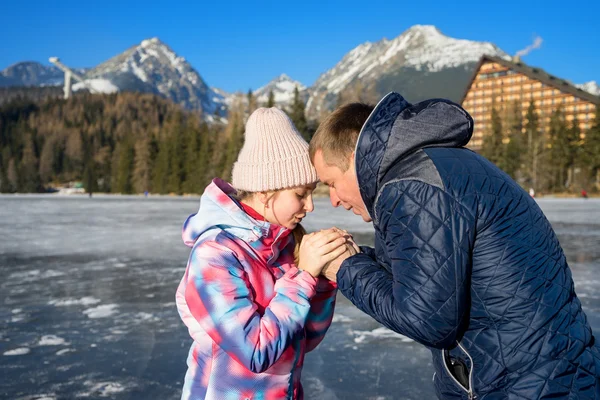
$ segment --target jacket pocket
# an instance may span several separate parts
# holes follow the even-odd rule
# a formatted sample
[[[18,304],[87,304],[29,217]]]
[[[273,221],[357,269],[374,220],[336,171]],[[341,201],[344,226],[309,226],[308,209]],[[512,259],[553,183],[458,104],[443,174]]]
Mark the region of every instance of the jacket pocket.
[[[460,343],[456,342],[458,346],[465,355],[469,358],[470,362],[471,368],[462,360],[459,358],[451,356],[448,350],[441,350],[442,356],[442,362],[444,370],[450,378],[467,396],[469,400],[474,400],[478,398],[474,391],[473,386],[474,363],[471,357],[464,347]]]

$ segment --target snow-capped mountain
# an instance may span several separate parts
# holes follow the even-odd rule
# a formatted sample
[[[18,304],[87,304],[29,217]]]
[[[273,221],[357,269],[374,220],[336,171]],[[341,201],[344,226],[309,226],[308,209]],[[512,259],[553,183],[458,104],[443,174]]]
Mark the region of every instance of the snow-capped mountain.
[[[279,106],[286,107],[292,103],[295,89],[297,86],[301,98],[304,102],[308,99],[308,95],[306,86],[299,82],[294,80],[285,74],[282,74],[277,77],[264,86],[261,87],[255,91],[253,93],[257,100],[258,104],[263,105],[268,102],[269,93],[272,91],[273,93],[275,104]]]
[[[333,108],[340,94],[358,84],[362,85],[361,90],[368,89],[380,97],[390,91],[398,91],[410,101],[416,101],[430,97],[444,97],[456,100],[460,97],[478,61],[483,54],[505,57],[509,56],[492,43],[456,39],[445,36],[435,26],[423,25],[415,25],[393,40],[383,39],[375,43],[367,42],[358,46],[345,55],[340,62],[331,69],[321,75],[310,89],[311,95],[306,106],[309,117],[317,117],[322,110]]]
[[[317,119],[332,109],[341,101],[358,97],[363,101],[374,102],[390,91],[397,91],[413,102],[428,98],[441,97],[459,101],[479,59],[485,54],[509,59],[508,55],[492,43],[455,39],[444,35],[436,27],[428,25],[415,25],[394,39],[363,43],[349,52],[332,68],[322,74],[310,88],[284,74],[253,92],[260,106],[267,103],[269,92],[273,91],[276,105],[287,108],[293,99],[294,89],[298,87],[302,99],[307,102],[306,110],[308,119]],[[210,87],[190,64],[157,38],[146,40],[90,70],[74,69],[86,78],[86,84],[74,82],[73,90],[79,90],[91,86],[97,91],[107,93],[118,91],[139,91],[159,94],[189,109],[202,110],[207,121],[223,120],[234,101],[245,101],[245,93],[228,93],[217,88]],[[13,65],[0,72],[0,86],[33,86],[62,85],[64,78],[63,73],[55,67],[33,62],[25,62]],[[600,96],[600,88],[596,82],[592,81],[578,86],[584,90]]]
[[[583,90],[596,96],[600,96],[600,87],[597,83],[596,81],[590,81],[585,83],[574,85],[577,87]]]
[[[95,79],[106,79],[121,90],[148,92],[160,94],[189,109],[201,109],[206,116],[215,114],[224,115],[226,111],[225,99],[222,95],[212,90],[193,67],[182,57],[178,56],[171,48],[157,38],[146,40],[92,69],[86,74],[86,78]]]
[[[197,72],[183,57],[179,57],[172,49],[157,38],[153,38],[144,41],[92,69],[72,68],[85,78],[85,83],[73,81],[73,91],[91,88],[100,93],[112,93],[116,91],[135,91],[159,94],[189,109],[202,110],[205,118],[212,121],[215,114],[223,116],[227,114],[227,93],[211,89]],[[64,72],[53,66],[45,66],[36,62],[22,62],[14,65],[0,72],[0,86],[41,86],[62,85],[64,81]]]
[[[9,86],[50,86],[63,84],[64,79],[64,73],[54,66],[46,66],[36,62],[21,62],[16,64],[12,65],[0,72],[0,87]]]

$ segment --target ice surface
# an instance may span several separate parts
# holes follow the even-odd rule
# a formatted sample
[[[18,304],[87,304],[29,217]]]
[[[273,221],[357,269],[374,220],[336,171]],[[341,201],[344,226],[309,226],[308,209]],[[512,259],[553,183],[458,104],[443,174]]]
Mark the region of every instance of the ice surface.
[[[184,271],[189,251],[181,242],[181,227],[186,217],[198,209],[199,198],[116,196],[73,197],[28,195],[24,196],[0,196],[0,351],[3,357],[0,366],[0,397],[21,400],[43,398],[97,398],[123,399],[142,398],[179,399],[191,339],[177,313],[174,301],[175,291]],[[333,323],[325,339],[316,350],[306,355],[302,376],[306,399],[433,399],[431,354],[426,348],[384,328],[339,294]],[[571,267],[577,292],[594,332],[600,331],[600,200],[578,200],[540,199],[539,203],[554,226]],[[310,231],[336,226],[349,230],[360,244],[373,245],[373,227],[359,217],[342,209],[333,209],[327,199],[317,199],[314,212],[308,215],[303,224]]]

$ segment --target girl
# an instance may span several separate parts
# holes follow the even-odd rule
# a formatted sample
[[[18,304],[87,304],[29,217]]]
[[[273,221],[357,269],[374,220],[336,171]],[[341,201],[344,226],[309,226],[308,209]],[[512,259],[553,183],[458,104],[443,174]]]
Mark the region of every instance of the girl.
[[[182,399],[303,399],[300,375],[305,353],[314,349],[322,340],[331,322],[335,305],[336,285],[319,275],[329,261],[348,253],[344,233],[334,228],[304,236],[301,243],[295,243],[292,231],[302,234],[301,220],[313,210],[312,193],[318,179],[309,159],[308,147],[286,114],[275,108],[259,108],[250,116],[246,125],[245,142],[232,173],[233,187],[217,178],[205,189],[198,213],[190,216],[183,226],[184,243],[192,248],[186,271],[177,291],[176,300],[179,313],[194,341],[189,352]],[[298,255],[298,264],[294,260],[294,250]]]

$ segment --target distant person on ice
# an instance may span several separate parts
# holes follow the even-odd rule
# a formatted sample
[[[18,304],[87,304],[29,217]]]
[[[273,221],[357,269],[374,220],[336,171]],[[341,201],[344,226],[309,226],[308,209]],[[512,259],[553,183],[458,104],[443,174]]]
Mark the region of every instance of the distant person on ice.
[[[320,180],[329,185],[332,204],[352,211],[375,226],[375,248],[361,247],[362,252],[330,266],[326,274],[337,281],[340,291],[360,309],[387,327],[428,347],[433,353],[435,391],[440,399],[600,399],[600,352],[576,294],[567,261],[551,226],[534,200],[506,174],[486,159],[464,147],[471,138],[473,127],[472,117],[458,105],[446,100],[430,100],[411,105],[398,93],[389,93],[374,107],[356,102],[339,108],[322,122],[310,143],[310,154]]]
[[[182,399],[303,399],[303,390],[300,380],[305,353],[314,349],[323,339],[332,321],[337,285],[320,275],[324,265],[337,258],[344,259],[358,250],[344,232],[334,228],[304,236],[300,222],[313,208],[312,194],[318,178],[308,156],[308,146],[285,113],[275,108],[259,108],[248,118],[244,145],[233,168],[232,179],[233,187],[217,178],[205,189],[198,213],[189,217],[183,227],[183,241],[192,248],[185,274],[177,291],[176,300],[179,313],[194,341],[189,352]]]

